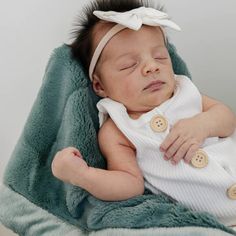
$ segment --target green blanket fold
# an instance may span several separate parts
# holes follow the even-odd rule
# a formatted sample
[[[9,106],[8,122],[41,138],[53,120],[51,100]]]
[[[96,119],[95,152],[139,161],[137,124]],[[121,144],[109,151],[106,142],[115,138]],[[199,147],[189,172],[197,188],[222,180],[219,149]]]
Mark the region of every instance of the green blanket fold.
[[[90,166],[105,168],[106,164],[99,150],[96,136],[99,126],[96,105],[98,99],[92,91],[89,81],[78,63],[71,56],[70,49],[66,44],[54,50],[48,63],[42,85],[25,126],[6,169],[4,179],[4,184],[33,203],[55,215],[65,221],[77,226],[86,231],[110,228],[134,228],[167,227],[198,226],[212,228],[217,228],[230,233],[234,232],[221,224],[212,216],[206,213],[199,213],[190,210],[180,204],[173,201],[164,195],[154,195],[147,191],[144,195],[120,202],[106,202],[98,200],[82,189],[62,182],[53,177],[50,168],[53,157],[58,150],[68,146],[76,146]],[[190,76],[185,63],[178,55],[173,45],[169,44],[169,50],[172,60],[175,73]]]

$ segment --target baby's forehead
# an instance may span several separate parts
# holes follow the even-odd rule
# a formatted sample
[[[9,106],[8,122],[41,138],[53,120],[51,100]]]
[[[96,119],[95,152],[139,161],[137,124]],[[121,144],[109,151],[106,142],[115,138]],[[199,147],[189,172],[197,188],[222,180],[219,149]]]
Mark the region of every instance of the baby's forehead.
[[[111,60],[115,61],[123,55],[129,53],[129,58],[131,54],[136,56],[148,51],[154,53],[154,48],[161,47],[166,47],[164,34],[161,28],[156,26],[155,27],[146,25],[144,25],[138,30],[133,30],[129,28],[124,27],[121,25],[115,25],[114,23],[100,22],[93,30],[92,34],[91,47],[92,55],[89,69],[90,77],[92,77],[92,72],[90,72],[94,70],[94,65],[104,63]],[[118,32],[114,31],[118,28],[119,30],[121,26],[121,28]]]
[[[105,21],[101,20],[95,25],[92,34],[92,41],[93,51],[94,51],[96,47],[101,40],[105,35],[115,24],[115,23]],[[159,33],[163,36],[163,40],[164,38],[163,32],[160,27],[146,26],[142,26],[142,28],[147,28],[152,31],[153,31],[154,35],[155,33]],[[133,32],[138,32],[128,29],[123,31],[127,32],[124,34],[120,34],[119,32],[119,35],[122,35],[125,39],[125,37]],[[138,30],[141,31],[143,30]]]
[[[92,31],[92,45],[93,51],[104,36],[115,24],[115,23],[105,21],[101,20],[94,26],[94,27]]]

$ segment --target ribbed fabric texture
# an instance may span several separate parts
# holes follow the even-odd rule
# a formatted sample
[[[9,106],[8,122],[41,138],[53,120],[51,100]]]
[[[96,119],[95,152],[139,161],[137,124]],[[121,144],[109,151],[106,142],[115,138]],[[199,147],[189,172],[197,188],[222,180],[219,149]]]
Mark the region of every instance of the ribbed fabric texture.
[[[201,147],[207,153],[209,161],[207,166],[200,169],[192,166],[181,161],[178,165],[174,166],[169,162],[164,160],[163,155],[159,150],[159,147],[169,132],[171,126],[180,119],[194,116],[202,111],[202,104],[201,95],[196,87],[189,78],[182,76],[176,76],[177,86],[173,97],[154,109],[144,114],[136,120],[130,118],[124,105],[107,98],[100,100],[97,105],[99,112],[100,125],[102,125],[108,114],[117,126],[134,145],[137,152],[137,160],[145,179],[145,186],[153,192],[157,194],[163,192],[178,201],[195,210],[202,211],[206,211],[216,216],[222,222],[226,224],[236,224],[236,200],[229,199],[227,195],[227,189],[236,183],[236,134],[224,139],[214,138],[208,138]],[[154,115],[163,115],[168,121],[168,127],[165,132],[161,133],[154,132],[150,126],[150,122]]]

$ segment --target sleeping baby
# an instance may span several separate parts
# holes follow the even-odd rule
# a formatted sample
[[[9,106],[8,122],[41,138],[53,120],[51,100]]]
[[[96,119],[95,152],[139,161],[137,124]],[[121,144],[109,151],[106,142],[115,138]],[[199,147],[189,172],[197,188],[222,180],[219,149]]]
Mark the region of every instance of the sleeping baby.
[[[111,1],[95,1],[87,11],[87,19],[83,25],[75,42],[71,45],[73,54],[80,60],[91,81],[95,93],[102,98],[97,105],[99,113],[100,129],[98,135],[98,140],[100,149],[107,162],[107,170],[94,168],[87,165],[77,147],[67,147],[56,154],[52,163],[52,173],[61,180],[83,188],[99,199],[110,201],[124,200],[144,193],[145,187],[155,194],[163,193],[175,200],[194,210],[208,212],[214,215],[218,220],[227,225],[236,224],[236,116],[227,106],[216,100],[200,93],[196,86],[186,76],[174,74],[170,57],[167,48],[168,42],[166,34],[166,28],[180,30],[179,26],[169,19],[168,15],[155,7],[150,5],[145,5],[140,1]]]

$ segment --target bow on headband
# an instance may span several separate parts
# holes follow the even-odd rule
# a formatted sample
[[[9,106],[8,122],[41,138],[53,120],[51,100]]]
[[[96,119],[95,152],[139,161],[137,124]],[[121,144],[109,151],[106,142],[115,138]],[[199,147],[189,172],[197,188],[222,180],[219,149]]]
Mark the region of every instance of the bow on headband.
[[[141,28],[142,24],[153,26],[159,26],[168,27],[175,30],[179,31],[181,30],[179,26],[170,20],[167,14],[153,8],[140,7],[126,12],[122,12],[106,11],[108,12],[100,11],[94,11],[93,14],[98,17],[98,18],[103,20],[117,23],[127,27],[133,30],[138,30]]]
[[[107,12],[101,11],[95,11],[92,13],[100,19],[111,22],[118,23],[109,30],[101,40],[96,48],[90,63],[89,70],[89,75],[91,82],[93,79],[93,73],[97,62],[104,48],[108,42],[112,37],[123,29],[128,28],[134,30],[139,30],[143,24],[151,26],[158,26],[163,27],[167,27],[179,31],[181,30],[179,26],[170,20],[167,14],[152,8],[141,7],[128,11],[124,12],[120,12],[108,11]]]

